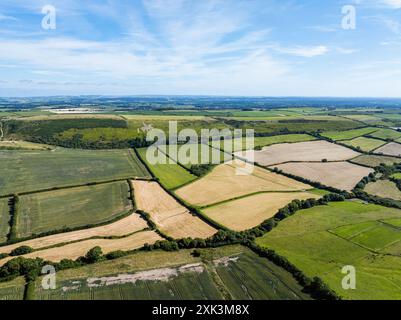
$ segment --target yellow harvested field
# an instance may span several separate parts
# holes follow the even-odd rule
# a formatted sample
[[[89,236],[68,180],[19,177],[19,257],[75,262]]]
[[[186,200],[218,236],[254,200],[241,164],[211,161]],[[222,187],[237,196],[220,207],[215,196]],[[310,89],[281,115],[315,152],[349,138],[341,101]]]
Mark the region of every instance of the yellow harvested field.
[[[25,241],[10,245],[0,247],[0,253],[8,253],[17,248],[24,245],[37,249],[44,248],[66,243],[88,239],[95,237],[125,236],[144,229],[147,228],[147,222],[135,213],[127,217],[110,224],[98,227],[87,229],[63,233],[48,236]]]
[[[319,198],[320,196],[312,193],[304,192],[288,192],[286,193],[263,193],[254,195],[207,208],[203,210],[206,215],[217,222],[235,231],[243,231],[257,226],[264,221],[274,216],[280,208],[282,208],[295,199],[304,200],[314,198]]]
[[[276,166],[273,166],[283,171],[290,174],[308,179],[309,180],[322,183],[324,185],[333,187],[342,190],[351,191],[362,178],[368,175],[375,170],[346,162],[332,162],[330,163],[288,163]]]
[[[381,154],[393,156],[401,156],[401,144],[397,143],[391,142],[375,150],[374,152],[378,154]]]
[[[264,166],[268,166],[294,161],[321,161],[325,159],[328,161],[341,161],[354,158],[360,155],[360,154],[348,148],[324,141],[308,141],[310,142],[290,143],[278,144],[266,147],[259,151],[255,151],[251,150],[243,152],[238,152],[234,154],[243,159],[251,160],[254,154],[254,161],[259,164]]]
[[[154,182],[140,181],[131,181],[134,191],[137,208],[149,214],[152,220],[160,229],[164,233],[176,239],[188,237],[197,238],[208,238],[217,232],[217,230],[210,226],[199,218],[193,215],[165,191],[161,187],[158,183]]]
[[[141,231],[125,238],[117,239],[92,239],[65,245],[64,246],[51,248],[33,252],[22,256],[28,258],[41,258],[48,261],[54,262],[58,262],[64,259],[72,259],[74,260],[86,254],[91,249],[97,246],[101,247],[104,254],[119,250],[127,251],[141,248],[145,243],[152,244],[159,240],[163,240],[155,231]],[[3,265],[14,257],[7,257],[7,258],[0,260],[0,265]]]
[[[221,165],[213,169],[213,171],[204,177],[196,181],[177,190],[176,194],[186,201],[194,205],[200,206],[204,206],[212,204],[254,193],[264,191],[302,191],[312,189],[312,187],[281,175],[276,174],[264,169],[255,166],[252,174],[248,175],[238,175],[237,168],[241,169],[245,163],[241,161],[232,161]]]

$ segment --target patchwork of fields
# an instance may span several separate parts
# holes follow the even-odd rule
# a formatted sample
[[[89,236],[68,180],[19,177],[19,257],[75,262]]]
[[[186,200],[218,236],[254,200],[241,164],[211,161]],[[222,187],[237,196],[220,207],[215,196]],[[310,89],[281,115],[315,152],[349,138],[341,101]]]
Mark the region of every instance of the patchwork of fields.
[[[366,203],[356,199],[314,207],[315,201],[302,202],[307,208],[285,218],[271,231],[255,239],[245,233],[238,233],[258,226],[294,200],[319,199],[329,191],[317,189],[305,182],[350,191],[378,165],[401,163],[401,135],[394,124],[401,124],[401,115],[373,108],[368,110],[364,108],[354,114],[347,108],[306,108],[202,110],[191,106],[188,110],[172,110],[133,112],[113,112],[102,114],[76,114],[50,115],[46,113],[9,113],[1,119],[0,158],[0,230],[0,268],[14,258],[12,251],[23,246],[32,247],[32,252],[21,254],[25,258],[38,258],[53,262],[84,257],[90,249],[100,246],[104,254],[119,251],[128,251],[126,256],[57,272],[57,290],[42,290],[39,277],[31,297],[41,300],[152,299],[254,299],[310,299],[301,285],[283,268],[239,245],[212,248],[220,235],[243,236],[265,248],[274,250],[289,261],[310,278],[319,277],[344,299],[401,299],[401,272],[398,267],[401,261],[401,210]],[[142,140],[149,128],[168,129],[170,121],[178,121],[178,129],[190,128],[199,133],[201,129],[254,129],[256,133],[253,150],[237,139],[226,142],[232,144],[232,154],[222,152],[224,142],[216,139],[208,144],[180,145],[175,156],[173,144],[168,144],[165,153],[157,149],[155,156],[167,156],[167,164],[152,164],[147,155],[147,144]],[[401,191],[389,179],[368,183],[364,190],[369,194],[401,201]],[[24,277],[0,283],[0,299],[23,299],[27,289]],[[357,268],[357,289],[346,291],[341,288],[342,268],[347,264]],[[193,242],[206,244],[195,250],[182,249],[183,238],[204,239]],[[181,249],[171,252],[162,251],[173,244]],[[253,167],[245,162],[254,159],[258,166]],[[208,240],[221,229],[230,229]],[[216,163],[210,164],[211,155],[215,155]],[[198,151],[196,157],[189,159],[194,150]]]
[[[278,227],[263,237],[256,240],[258,244],[275,250],[310,276],[319,276],[333,289],[344,298],[349,299],[395,299],[401,299],[401,272],[398,267],[401,262],[398,254],[390,255],[384,255],[397,250],[401,239],[401,229],[392,228],[382,224],[381,220],[401,219],[401,210],[388,208],[375,205],[347,201],[340,203],[331,203],[327,206],[313,208],[300,211],[293,216],[282,221]],[[352,265],[356,268],[357,276],[357,290],[344,290],[341,286],[341,282],[344,275],[341,271],[345,265]]]
[[[189,212],[188,209],[181,205],[165,191],[155,182],[137,181],[132,181],[137,208],[149,214],[153,222],[159,227],[162,232],[171,237],[177,239],[189,237],[196,238],[208,238],[218,231],[216,230]]]
[[[175,189],[196,179],[196,176],[195,176],[173,161],[169,161],[164,164],[152,164],[147,161],[147,148],[142,148],[137,150],[143,161],[146,162],[152,172],[166,188],[171,189]],[[157,157],[159,152],[156,148],[155,153],[156,151],[155,157]]]
[[[258,192],[269,191],[305,191],[303,190],[314,189],[310,186],[274,173],[258,167],[254,167],[254,171],[249,175],[245,174],[241,175],[241,171],[246,170],[245,162],[240,161],[234,161],[220,165],[213,169],[211,173],[196,181],[177,190],[176,194],[187,202],[197,206],[206,206],[228,200]]]

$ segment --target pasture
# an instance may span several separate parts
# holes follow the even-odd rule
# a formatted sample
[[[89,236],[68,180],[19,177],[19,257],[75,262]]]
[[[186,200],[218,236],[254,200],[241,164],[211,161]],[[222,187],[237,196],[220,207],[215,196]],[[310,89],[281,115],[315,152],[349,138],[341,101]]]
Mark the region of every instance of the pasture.
[[[218,231],[207,224],[197,217],[193,215],[173,198],[155,182],[139,181],[132,181],[137,208],[149,214],[152,220],[162,232],[171,237],[177,239],[189,237],[196,238],[208,238]]]
[[[244,166],[244,162],[240,161],[235,161],[223,164],[216,167],[207,175],[175,191],[177,195],[186,201],[194,205],[201,206],[206,206],[242,196],[264,191],[301,191],[313,188],[312,187],[289,178],[271,172],[255,166],[252,173],[249,175]]]
[[[26,258],[41,258],[47,261],[58,262],[64,259],[70,259],[74,260],[86,254],[91,249],[97,246],[100,246],[104,254],[111,252],[120,250],[124,251],[128,251],[140,248],[146,243],[151,244],[162,239],[158,234],[153,231],[141,231],[125,237],[116,239],[93,239],[76,242],[64,245],[36,251],[22,256]],[[0,266],[5,264],[5,263],[14,257],[7,257],[7,258],[0,260]]]
[[[374,139],[363,137],[359,137],[348,141],[340,141],[344,144],[354,147],[354,148],[358,148],[363,151],[368,152],[372,151],[382,146],[386,143],[382,140]]]
[[[263,137],[254,137],[254,148],[260,148],[271,145],[282,143],[292,143],[310,141],[316,140],[316,138],[310,135],[306,134],[284,134],[280,135],[271,136]],[[244,137],[245,138],[241,138],[233,139],[227,143],[231,143],[229,149],[233,152],[241,151],[249,149],[248,145],[250,140]],[[224,142],[220,142],[220,149],[224,151]]]
[[[74,150],[57,148],[56,150],[50,151],[14,151],[8,150],[0,151],[0,160],[2,164],[0,167],[0,195],[29,192],[57,187],[62,187],[86,184],[92,182],[97,182],[136,177],[145,178],[151,178],[146,169],[137,157],[129,150]]]
[[[375,150],[375,153],[387,155],[392,156],[397,156],[397,157],[401,156],[401,144],[393,142],[391,142]]]
[[[319,196],[315,194],[307,192],[288,192],[284,193],[276,192],[271,193],[262,193],[249,196],[235,200],[226,202],[213,206],[205,208],[202,210],[208,217],[234,231],[243,231],[257,226],[264,221],[274,216],[280,208],[282,208],[295,199],[304,200],[312,198],[319,198]]]
[[[363,177],[367,176],[375,170],[346,162],[313,163],[306,163],[287,163],[275,166],[274,167],[287,173],[307,179],[311,181],[318,182],[324,185],[336,188],[342,190],[350,191],[360,182]]]
[[[10,230],[10,214],[9,199],[7,198],[0,198],[0,243],[2,243],[6,241]]]
[[[115,222],[105,225],[93,228],[56,234],[24,241],[13,244],[0,247],[0,253],[9,253],[13,250],[23,245],[28,246],[34,249],[41,249],[63,244],[80,241],[92,238],[121,237],[129,235],[144,229],[148,228],[147,222],[136,213],[132,213],[132,214]]]
[[[388,198],[401,201],[401,191],[399,190],[394,182],[387,180],[379,180],[377,181],[368,183],[365,188],[364,191],[370,194],[384,198]]]
[[[304,142],[288,144],[277,144],[263,148],[262,151],[253,151],[253,150],[235,153],[238,156],[250,160],[254,154],[255,162],[263,166],[271,166],[271,165],[294,161],[320,161],[324,160],[331,161],[338,161],[351,159],[359,155],[359,153],[345,147],[324,141],[312,141],[308,142]]]
[[[176,163],[170,163],[170,161],[164,164],[151,164],[147,161],[146,156],[147,148],[139,148],[138,152],[143,161],[146,162],[153,174],[159,179],[160,183],[168,189],[175,189],[196,179],[197,177],[186,170]]]
[[[370,135],[370,136],[384,140],[396,140],[400,138],[401,138],[401,132],[396,131],[391,129],[382,129],[380,130],[375,132],[371,134]]]
[[[381,251],[379,247],[391,243],[393,239],[394,232],[379,228],[373,229],[377,221],[384,219],[399,219],[401,215],[401,210],[353,201],[347,201],[303,210],[284,220],[277,227],[263,237],[256,240],[259,245],[272,249],[283,255],[310,277],[319,276],[333,289],[341,296],[346,299],[401,299],[401,292],[397,289],[401,283],[401,272],[398,267],[400,263],[400,257],[384,255],[372,252],[371,249]],[[341,271],[344,265],[352,265],[356,267],[358,277],[356,290],[344,290],[341,286],[341,281],[344,276]],[[389,247],[384,248],[382,252],[388,252],[401,242],[397,242]],[[346,231],[336,228],[347,226]],[[341,233],[340,237],[334,233]]]
[[[349,140],[369,134],[379,130],[378,128],[372,127],[365,127],[367,128],[362,128],[358,129],[343,131],[335,131],[324,132],[320,135],[327,138],[328,138],[332,140]]]
[[[399,163],[401,163],[401,158],[392,157],[388,156],[372,155],[362,155],[358,157],[351,160],[352,163],[363,165],[361,166],[366,166],[374,168],[380,165],[380,164],[391,165]]]
[[[269,300],[310,299],[289,273],[278,267],[266,259],[261,258],[246,248],[238,246],[231,246],[223,248],[207,249],[201,249],[201,257],[192,257],[189,250],[182,250],[178,252],[155,252],[147,253],[139,252],[133,255],[112,261],[107,261],[91,266],[58,272],[58,280],[60,284],[56,290],[43,290],[38,279],[35,292],[36,300],[70,300],[74,299],[93,300],[99,299],[122,300],[153,300],[162,299],[171,300],[192,299],[207,300],[214,299],[218,300],[229,299],[254,300],[265,299]]]
[[[215,143],[216,149],[206,144],[192,144],[178,145],[160,146],[161,150],[162,150],[167,154],[169,158],[187,168],[187,169],[191,169],[192,165],[196,165],[207,164],[216,165],[232,160],[232,156],[219,150],[220,142]]]
[[[16,237],[22,238],[62,229],[71,228],[76,228],[103,223],[115,219],[133,209],[132,203],[130,199],[128,182],[124,181],[97,185],[65,189],[54,191],[30,194],[21,196],[16,222]]]

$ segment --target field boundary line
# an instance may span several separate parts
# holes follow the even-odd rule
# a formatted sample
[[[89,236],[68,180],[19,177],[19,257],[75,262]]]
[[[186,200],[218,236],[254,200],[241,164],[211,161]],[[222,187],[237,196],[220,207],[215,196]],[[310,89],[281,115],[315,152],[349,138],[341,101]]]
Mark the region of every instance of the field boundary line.
[[[107,180],[96,182],[89,182],[82,184],[65,186],[63,187],[54,187],[32,191],[30,191],[18,193],[19,196],[31,195],[32,194],[42,193],[61,190],[78,188],[83,187],[88,187],[97,185],[110,184],[116,182],[121,182],[129,180],[147,181],[151,181],[151,179],[149,179],[141,177],[126,177],[126,178]],[[14,196],[14,194],[9,194],[7,195],[0,195],[0,199],[3,198],[9,198]]]
[[[152,171],[150,171],[152,175],[155,179],[155,182],[159,184],[163,190],[169,194],[172,197],[180,204],[184,207],[188,209],[188,211],[196,216],[206,223],[210,226],[218,230],[229,230],[224,226],[219,224],[212,220],[201,212],[198,207],[195,207],[191,205],[176,195],[176,193],[170,190],[160,182],[158,178],[156,177]],[[140,157],[139,158],[144,164],[148,169],[148,166],[146,162]],[[137,154],[139,154],[138,153],[135,147],[134,149]]]
[[[92,224],[68,229],[63,229],[55,230],[22,238],[18,238],[14,240],[5,242],[0,244],[0,247],[2,247],[23,242],[30,240],[41,238],[58,234],[61,234],[76,231],[86,230],[111,224],[120,220],[127,217],[136,212],[132,207],[129,211],[124,211],[119,215],[107,221],[101,222],[96,224]]]
[[[219,206],[226,203],[254,196],[261,194],[267,194],[286,193],[302,193],[304,192],[309,193],[308,190],[288,190],[284,191],[259,191],[244,195],[232,198],[214,203],[207,205],[198,207],[201,209],[207,209],[212,207]]]

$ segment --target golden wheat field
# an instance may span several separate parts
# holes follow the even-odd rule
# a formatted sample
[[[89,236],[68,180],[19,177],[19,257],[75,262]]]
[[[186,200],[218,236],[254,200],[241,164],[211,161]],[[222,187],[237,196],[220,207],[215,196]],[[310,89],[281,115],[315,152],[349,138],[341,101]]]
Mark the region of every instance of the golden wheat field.
[[[169,236],[178,239],[187,237],[198,238],[208,238],[218,231],[217,230],[208,225],[199,218],[193,215],[165,191],[161,187],[158,183],[145,181],[131,181],[134,191],[136,204],[138,209],[148,213],[151,217],[152,221],[160,228],[160,230]]]
[[[280,208],[282,208],[295,199],[302,200],[313,198],[318,198],[321,196],[307,192],[297,192],[277,193],[263,193],[254,195],[236,200],[231,201],[207,208],[206,207],[203,211],[206,215],[217,222],[235,231],[243,231],[254,227],[266,220],[274,216]]]
[[[248,175],[240,175],[245,162],[241,161],[233,161],[218,166],[210,173],[204,177],[196,181],[177,190],[176,194],[193,205],[204,206],[216,203],[257,192],[266,191],[299,191],[312,189],[312,187],[281,175],[276,174],[264,169],[258,167],[254,167],[254,171]]]

